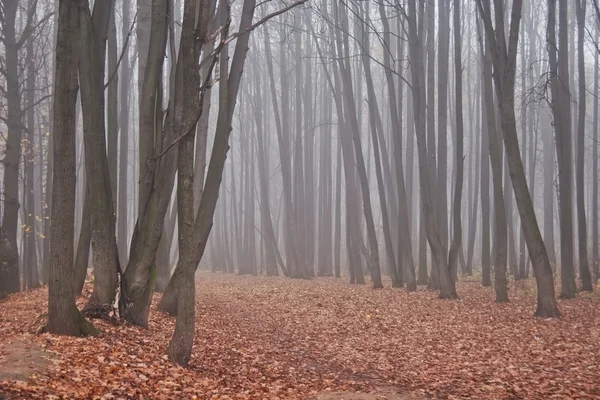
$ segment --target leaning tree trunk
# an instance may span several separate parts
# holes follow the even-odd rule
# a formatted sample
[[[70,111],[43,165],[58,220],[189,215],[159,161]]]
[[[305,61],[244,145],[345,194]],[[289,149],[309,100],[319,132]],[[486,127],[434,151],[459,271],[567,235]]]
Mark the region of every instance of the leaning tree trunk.
[[[502,144],[501,138],[496,128],[496,115],[495,106],[493,98],[492,65],[489,50],[485,50],[483,44],[480,44],[482,53],[485,54],[482,60],[483,70],[483,78],[484,100],[486,108],[485,113],[487,117],[487,128],[489,140],[489,148],[490,162],[492,170],[492,181],[494,198],[495,234],[495,250],[494,265],[496,302],[504,302],[508,301],[507,282],[506,272],[507,264],[507,243],[508,237],[503,188],[502,183],[503,175]]]
[[[492,13],[488,3],[477,0],[479,15],[483,19],[487,38],[491,42],[499,47],[490,46],[494,66],[498,73],[493,75],[500,112],[500,117],[509,171],[516,200],[523,225],[523,229],[533,268],[535,272],[537,287],[537,303],[536,316],[555,317],[560,315],[554,295],[554,284],[549,261],[538,225],[523,166],[519,152],[519,148],[514,107],[514,93],[517,47],[522,4],[522,0],[514,0],[512,8],[509,41],[507,45],[503,19],[503,2],[499,0],[494,0],[494,12],[496,19],[495,29],[492,23]]]
[[[366,222],[370,253],[368,261],[372,282],[373,288],[379,288],[383,287],[381,280],[379,257],[379,252],[376,235],[371,204],[367,173],[364,160],[360,138],[359,125],[356,113],[356,105],[352,88],[352,81],[350,73],[348,36],[341,43],[337,41],[338,51],[338,55],[344,55],[343,60],[338,60],[339,68],[344,90],[342,95],[344,108],[351,131],[355,159],[358,172],[361,189],[363,205],[363,209]],[[342,26],[348,26],[347,20],[347,16],[343,10],[337,10],[337,6],[334,2],[334,10],[339,12]]]

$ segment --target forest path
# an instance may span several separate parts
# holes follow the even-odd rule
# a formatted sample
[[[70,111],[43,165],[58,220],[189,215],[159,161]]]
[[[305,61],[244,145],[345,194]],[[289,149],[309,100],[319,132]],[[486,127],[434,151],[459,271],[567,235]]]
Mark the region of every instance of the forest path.
[[[460,301],[439,301],[435,292],[420,289],[416,294],[389,287],[376,291],[367,286],[348,285],[346,281],[332,278],[306,280],[199,273],[197,283],[197,334],[190,369],[173,367],[166,359],[164,352],[174,328],[174,320],[152,310],[149,331],[129,326],[112,326],[103,321],[94,321],[105,333],[100,337],[78,339],[28,333],[37,316],[45,311],[47,293],[44,289],[15,295],[0,303],[0,334],[36,344],[56,355],[55,365],[26,383],[0,383],[0,391],[17,398],[44,398],[48,395],[65,395],[69,398],[218,399],[358,399],[473,398],[492,399],[525,398],[600,398],[600,294],[580,294],[577,299],[559,302],[563,316],[560,320],[534,319],[535,299],[532,282],[522,283],[510,290],[511,303],[495,305],[493,289],[483,288],[477,283],[459,283]],[[372,393],[349,396],[349,392]]]

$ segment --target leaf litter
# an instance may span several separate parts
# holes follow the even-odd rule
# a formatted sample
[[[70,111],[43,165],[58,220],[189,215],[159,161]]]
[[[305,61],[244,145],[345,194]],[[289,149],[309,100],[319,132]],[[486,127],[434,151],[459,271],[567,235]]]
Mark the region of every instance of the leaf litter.
[[[354,398],[340,393],[373,393],[372,399],[480,398],[485,399],[600,399],[600,295],[579,295],[576,299],[559,302],[563,317],[557,320],[534,318],[535,296],[532,282],[510,286],[511,303],[495,304],[493,290],[472,282],[459,282],[459,301],[437,300],[435,292],[422,289],[415,293],[389,288],[375,290],[331,278],[307,280],[200,273],[197,282],[196,339],[189,370],[175,367],[163,356],[176,320],[155,311],[160,294],[155,295],[148,330],[126,325],[114,325],[102,320],[93,320],[103,335],[93,338],[72,338],[33,333],[34,324],[47,309],[47,291],[43,289],[15,294],[0,303],[0,348],[14,341],[43,349],[48,355],[46,364],[25,380],[0,381],[0,398],[19,399],[299,399]],[[89,282],[77,304],[82,305],[92,289]],[[7,363],[0,350],[0,376]]]

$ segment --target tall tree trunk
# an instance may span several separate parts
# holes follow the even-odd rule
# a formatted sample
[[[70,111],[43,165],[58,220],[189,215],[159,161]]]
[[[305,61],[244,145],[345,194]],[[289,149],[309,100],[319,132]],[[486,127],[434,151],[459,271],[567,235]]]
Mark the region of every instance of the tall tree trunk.
[[[578,27],[578,49],[579,99],[578,103],[579,107],[577,142],[576,178],[578,231],[579,269],[580,278],[582,283],[582,290],[587,291],[593,291],[593,285],[588,262],[587,243],[587,233],[585,205],[585,191],[584,178],[585,156],[586,92],[585,67],[585,51],[584,47],[585,31],[586,7],[586,1],[582,0],[576,0],[576,4]]]
[[[398,193],[398,260],[398,283],[402,282],[405,274],[407,282],[407,290],[412,291],[416,290],[416,281],[411,244],[411,229],[408,215],[410,211],[407,199],[402,158],[402,124],[398,111],[402,109],[397,104],[395,85],[391,68],[390,55],[388,51],[384,51],[384,66],[387,84],[390,107],[391,124],[394,147],[394,151],[396,182]],[[379,10],[384,29],[384,42],[391,43],[391,37],[389,24],[384,5],[380,3]],[[380,201],[385,201],[385,192],[381,178]],[[373,101],[369,101],[369,106],[373,102],[377,113],[378,109],[375,96],[375,90],[372,86]],[[384,227],[389,217],[386,215],[382,215]],[[393,247],[390,247],[388,258],[393,257]],[[366,77],[370,79],[370,72],[367,70]],[[378,155],[376,150],[375,156],[377,164]],[[384,206],[382,202],[381,206],[383,214]],[[374,147],[377,142],[373,137]],[[395,263],[391,263],[392,267],[395,267]],[[392,246],[390,233],[390,246]],[[392,202],[394,197],[390,196]],[[380,143],[383,148],[384,143]]]
[[[19,261],[19,255],[17,241],[18,219],[20,205],[19,198],[19,173],[23,127],[22,121],[21,94],[19,78],[19,51],[21,46],[18,42],[15,29],[18,1],[14,0],[3,3],[3,42],[5,51],[4,59],[7,117],[6,121],[7,133],[5,148],[3,186],[2,190],[4,207],[0,229],[0,288],[0,298],[20,290]]]
[[[118,84],[118,60],[119,56],[117,48],[117,33],[114,9],[109,19],[107,47],[108,69],[107,77],[111,80],[108,83],[106,99],[106,127],[107,147],[109,176],[111,192],[111,196],[113,203],[113,212],[117,212],[117,190],[118,186],[117,175],[118,132],[119,131],[118,116],[118,99],[119,95]]]
[[[143,168],[140,172],[139,195],[140,207],[130,246],[129,261],[123,279],[123,286],[127,305],[126,309],[120,310],[132,323],[147,327],[150,304],[155,285],[156,275],[154,260],[164,227],[164,220],[172,194],[176,164],[176,150],[169,151],[168,147],[174,142],[175,131],[179,129],[175,124],[174,117],[176,104],[179,108],[180,97],[171,96],[167,118],[164,125],[156,126],[162,111],[157,110],[160,98],[163,61],[166,46],[167,20],[168,11],[166,0],[153,0],[152,15],[151,36],[141,95],[139,126],[140,144],[140,157],[144,159]],[[145,140],[151,142],[151,154],[146,154],[142,144]]]
[[[79,37],[79,8],[76,0],[63,0],[59,6],[58,33],[56,51],[56,69],[54,82],[53,131],[55,136],[53,150],[55,158],[53,165],[52,212],[50,230],[52,241],[50,252],[49,287],[48,292],[48,320],[47,329],[48,333],[75,336],[98,333],[94,327],[86,321],[77,308],[74,298],[72,280],[75,195],[76,178],[75,173],[76,156],[75,145],[76,124],[75,111],[78,88],[77,65],[78,43],[73,39]]]
[[[341,225],[341,183],[342,177],[341,173],[342,167],[342,156],[341,141],[338,134],[336,157],[336,164],[335,209],[334,223],[335,227],[334,246],[334,275],[337,279],[341,277]]]
[[[383,287],[381,280],[379,260],[379,253],[372,211],[366,166],[364,161],[359,130],[359,125],[356,113],[356,105],[352,88],[352,82],[350,74],[349,51],[348,39],[346,35],[343,41],[337,41],[338,51],[338,55],[344,55],[338,62],[344,89],[342,97],[345,111],[351,131],[354,153],[361,189],[364,215],[366,220],[367,232],[370,252],[368,262],[368,266],[371,276],[372,284],[374,288],[379,288]],[[339,15],[339,19],[342,29],[348,26],[347,15],[344,10],[339,10],[336,3],[334,3],[334,12]]]
[[[482,286],[491,286],[490,233],[490,193],[489,186],[490,182],[489,173],[490,168],[489,145],[490,136],[491,132],[489,130],[490,123],[495,126],[494,120],[489,120],[494,116],[489,116],[487,112],[484,83],[483,81],[480,88],[483,94],[481,97],[482,106],[481,141],[481,155],[480,159],[481,163],[481,224],[481,254],[482,276]],[[480,46],[481,57],[484,59],[484,47]],[[479,31],[481,27],[478,20],[477,26]],[[481,34],[483,41],[483,34]]]
[[[574,269],[573,229],[572,184],[572,150],[570,93],[569,87],[567,12],[567,0],[559,0],[559,29],[558,48],[556,41],[556,0],[548,0],[548,46],[552,95],[551,105],[553,110],[555,128],[556,148],[559,170],[559,204],[561,251],[561,298],[571,298],[575,296],[576,292]]]
[[[554,295],[554,287],[550,265],[536,218],[532,200],[528,189],[522,162],[520,158],[514,107],[514,89],[516,69],[516,59],[519,29],[522,5],[522,0],[513,0],[510,28],[507,45],[503,19],[503,2],[499,0],[494,0],[495,29],[492,22],[492,13],[488,2],[477,0],[477,4],[480,16],[484,22],[486,36],[490,42],[490,49],[494,66],[497,71],[493,76],[500,110],[500,117],[508,166],[514,192],[522,221],[525,237],[536,278],[537,286],[537,308],[534,315],[544,317],[555,317],[560,315]]]
[[[34,46],[33,37],[30,35],[27,40],[26,48],[27,56],[27,63],[26,68],[27,74],[26,89],[27,87],[26,98],[27,109],[26,114],[27,127],[26,136],[26,153],[23,158],[25,174],[25,183],[23,189],[26,193],[25,196],[25,215],[24,222],[26,226],[26,231],[22,237],[26,244],[27,260],[27,266],[28,273],[25,278],[28,290],[40,287],[36,241],[37,232],[36,223],[37,214],[35,209],[34,186],[34,175],[35,149],[34,145],[35,125],[35,97],[36,83]],[[32,0],[29,0],[28,4],[29,10],[36,6]],[[40,147],[39,152],[43,151]]]
[[[454,206],[453,219],[453,236],[448,258],[448,266],[453,277],[456,276],[458,268],[457,264],[458,260],[458,254],[461,250],[462,236],[461,214],[462,202],[463,170],[463,109],[462,104],[463,100],[462,91],[462,57],[461,34],[461,19],[460,15],[461,0],[457,0],[454,5],[454,13],[453,17],[454,25],[455,78],[456,120],[456,135],[455,152],[456,156],[455,163],[456,177],[453,206]],[[448,12],[449,7],[445,10]]]
[[[481,53],[485,55],[482,57],[483,75],[483,87],[484,93],[485,111],[489,141],[489,150],[490,162],[492,169],[492,180],[494,199],[494,207],[495,250],[494,265],[496,302],[504,302],[508,301],[506,270],[507,260],[507,220],[505,210],[503,187],[502,183],[503,175],[502,145],[501,138],[496,128],[496,115],[493,93],[492,70],[492,63],[490,50],[484,49],[484,45],[480,41]]]
[[[280,62],[281,68],[282,102],[281,107],[282,113],[277,101],[277,97],[273,64],[272,60],[270,40],[268,28],[265,26],[265,47],[267,62],[268,73],[270,84],[270,91],[278,140],[278,146],[280,158],[281,170],[283,184],[284,224],[284,243],[287,267],[290,276],[294,278],[299,278],[300,274],[298,268],[298,258],[296,222],[294,216],[294,207],[292,197],[292,182],[290,136],[288,118],[288,90],[285,51],[281,43],[281,57]]]
[[[129,130],[129,104],[130,72],[129,49],[124,49],[123,57],[121,61],[120,91],[119,138],[119,160],[117,224],[117,237],[119,249],[119,257],[122,265],[127,265],[128,261],[128,200],[127,195],[129,187],[128,188]],[[122,43],[126,43],[130,21],[130,0],[122,0],[122,17],[123,21],[122,30]]]
[[[409,10],[409,32],[411,69],[413,80],[413,102],[415,110],[415,119],[417,144],[419,164],[419,176],[426,235],[432,251],[433,264],[439,280],[440,293],[439,297],[443,299],[457,298],[455,284],[448,268],[447,256],[440,233],[437,218],[433,189],[435,169],[430,166],[427,159],[427,153],[433,146],[433,142],[426,143],[425,132],[425,88],[423,72],[423,52],[422,39],[418,33],[417,12],[415,0],[408,0]],[[423,3],[420,3],[420,18],[423,19]]]
[[[597,50],[594,54],[594,80],[593,113],[593,137],[592,170],[592,239],[591,243],[592,249],[592,261],[594,276],[594,282],[597,282],[600,277],[600,262],[598,226],[598,140],[598,127],[599,87],[599,75],[600,66],[599,53]],[[595,35],[596,43],[599,43],[600,35],[600,29],[596,24]]]
[[[438,209],[440,239],[445,253],[448,249],[448,213],[447,164],[448,150],[447,146],[448,124],[448,90],[449,40],[450,36],[449,21],[449,0],[438,0],[438,21],[439,25],[438,38],[438,90],[437,94],[438,104],[438,128],[437,189],[435,198],[439,202]]]
[[[80,13],[81,35],[79,67],[80,75],[82,111],[83,116],[86,171],[88,182],[94,182],[90,187],[90,199],[92,226],[93,263],[95,275],[93,292],[86,307],[95,308],[104,308],[112,303],[115,297],[119,264],[116,244],[114,211],[106,150],[104,96],[104,68],[109,21],[114,7],[113,1],[95,2],[93,16],[90,12],[88,0],[79,0]]]

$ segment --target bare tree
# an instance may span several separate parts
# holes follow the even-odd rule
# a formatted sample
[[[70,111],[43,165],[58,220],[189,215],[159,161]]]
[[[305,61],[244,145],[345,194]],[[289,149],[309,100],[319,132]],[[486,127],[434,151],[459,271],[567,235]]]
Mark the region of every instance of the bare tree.
[[[548,0],[548,45],[551,91],[551,106],[554,118],[557,156],[559,172],[559,204],[561,251],[561,298],[571,298],[575,296],[576,290],[574,271],[572,204],[572,164],[571,111],[570,100],[568,58],[567,1],[559,0],[559,32],[558,47],[556,40],[556,0]]]
[[[582,290],[587,291],[593,291],[593,285],[588,262],[587,237],[587,227],[585,205],[585,189],[584,178],[585,156],[585,136],[586,102],[585,56],[585,50],[584,46],[585,32],[586,6],[586,1],[582,0],[576,0],[576,8],[578,27],[577,33],[578,51],[579,97],[578,105],[579,109],[577,138],[576,178],[576,192],[578,227],[579,272],[582,283]]]
[[[554,317],[558,316],[559,312],[554,295],[554,288],[551,268],[536,218],[532,200],[528,189],[522,162],[520,157],[518,140],[516,130],[516,122],[514,106],[514,91],[517,49],[522,5],[522,0],[515,0],[512,5],[511,16],[508,38],[508,44],[503,21],[504,9],[502,0],[494,0],[495,28],[492,19],[492,13],[489,0],[477,0],[477,4],[484,26],[486,37],[490,44],[494,73],[493,77],[499,106],[501,123],[507,160],[513,188],[522,221],[525,237],[536,278],[538,292],[536,316]]]
[[[95,328],[81,315],[75,303],[72,282],[75,194],[75,131],[75,107],[78,89],[77,56],[79,52],[77,41],[73,39],[80,37],[78,0],[65,0],[60,2],[56,54],[56,69],[54,83],[54,112],[53,131],[55,135],[53,152],[55,157],[53,168],[52,221],[50,229],[53,238],[50,251],[51,258],[49,274],[48,319],[47,329],[49,333],[77,336],[96,333]]]

